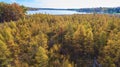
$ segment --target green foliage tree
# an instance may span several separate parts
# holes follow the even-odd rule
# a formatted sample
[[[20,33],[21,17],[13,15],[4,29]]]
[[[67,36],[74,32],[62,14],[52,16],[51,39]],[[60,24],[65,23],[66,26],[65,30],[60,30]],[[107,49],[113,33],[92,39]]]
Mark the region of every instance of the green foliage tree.
[[[6,22],[13,20],[11,21],[15,21],[19,19],[24,17],[25,13],[26,10],[17,4],[15,3],[12,4],[0,3],[0,22],[8,21]]]

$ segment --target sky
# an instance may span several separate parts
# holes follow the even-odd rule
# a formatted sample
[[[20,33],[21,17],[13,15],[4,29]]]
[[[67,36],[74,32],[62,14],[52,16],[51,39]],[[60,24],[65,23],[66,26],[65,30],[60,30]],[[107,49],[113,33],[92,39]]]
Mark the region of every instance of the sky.
[[[85,8],[100,7],[120,7],[120,0],[0,0],[0,2],[4,2],[11,3],[15,2],[21,5],[24,5],[29,7],[44,8]]]

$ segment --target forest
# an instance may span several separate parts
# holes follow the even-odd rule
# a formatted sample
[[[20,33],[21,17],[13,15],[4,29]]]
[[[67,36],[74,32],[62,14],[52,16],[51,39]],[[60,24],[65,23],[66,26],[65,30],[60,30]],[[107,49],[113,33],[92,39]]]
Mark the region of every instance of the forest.
[[[62,15],[58,15],[40,14],[26,15],[22,16],[24,14],[20,13],[20,15],[19,12],[14,15],[14,18],[17,16],[17,17],[18,18],[14,20],[12,17],[9,21],[9,17],[13,16],[13,15],[9,15],[12,14],[8,12],[8,14],[1,13],[0,16],[1,21],[0,26],[0,67],[120,67],[120,63],[119,65],[120,59],[120,18],[119,16],[104,14],[86,14]],[[4,20],[1,19],[1,14],[3,18],[4,16]],[[17,4],[12,5],[18,7]],[[10,10],[14,10],[16,7],[12,7],[14,8]],[[19,14],[21,17],[19,18],[18,16]],[[23,9],[19,8],[21,12],[21,10]],[[7,17],[5,16],[3,15],[7,15]],[[3,2],[2,5],[3,7]]]

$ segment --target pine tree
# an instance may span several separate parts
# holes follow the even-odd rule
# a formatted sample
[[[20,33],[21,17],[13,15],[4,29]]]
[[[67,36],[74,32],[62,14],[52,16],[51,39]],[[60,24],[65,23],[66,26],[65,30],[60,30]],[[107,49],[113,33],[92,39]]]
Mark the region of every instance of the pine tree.
[[[39,67],[47,67],[48,65],[48,59],[49,59],[47,55],[46,50],[40,46],[38,49],[38,52],[37,50],[35,58],[36,62],[36,65]]]
[[[11,58],[10,57],[10,53],[9,49],[8,49],[6,44],[2,41],[0,39],[0,66],[5,67],[8,65],[10,65]]]

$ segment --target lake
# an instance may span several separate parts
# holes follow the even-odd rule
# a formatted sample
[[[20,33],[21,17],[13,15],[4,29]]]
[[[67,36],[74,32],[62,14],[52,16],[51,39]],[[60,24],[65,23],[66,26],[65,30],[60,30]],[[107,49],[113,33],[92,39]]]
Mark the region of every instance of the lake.
[[[29,14],[34,14],[38,13],[45,14],[58,15],[64,15],[77,14],[89,14],[85,12],[79,12],[66,10],[37,10],[35,11],[27,11],[27,14],[31,15]]]

